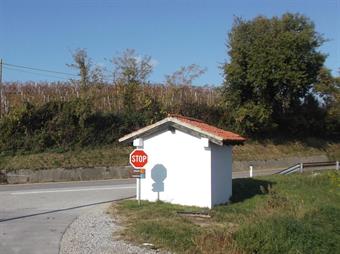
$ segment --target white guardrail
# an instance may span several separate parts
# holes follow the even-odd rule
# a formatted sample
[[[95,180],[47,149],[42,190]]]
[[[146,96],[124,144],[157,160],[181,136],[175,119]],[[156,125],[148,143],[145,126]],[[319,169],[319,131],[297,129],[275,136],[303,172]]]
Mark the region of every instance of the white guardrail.
[[[285,175],[297,172],[303,172],[305,168],[318,168],[335,166],[335,170],[339,170],[339,161],[330,161],[328,162],[314,162],[300,163],[287,168],[275,174],[280,174]]]
[[[339,161],[329,161],[327,162],[311,162],[299,163],[291,166],[283,170],[277,172],[272,174],[278,174],[285,175],[294,173],[298,172],[302,173],[305,169],[314,168],[318,170],[331,169],[329,168],[334,166],[336,170],[340,170],[340,165]],[[249,168],[249,176],[251,179],[254,175],[254,169],[252,165],[250,165]]]

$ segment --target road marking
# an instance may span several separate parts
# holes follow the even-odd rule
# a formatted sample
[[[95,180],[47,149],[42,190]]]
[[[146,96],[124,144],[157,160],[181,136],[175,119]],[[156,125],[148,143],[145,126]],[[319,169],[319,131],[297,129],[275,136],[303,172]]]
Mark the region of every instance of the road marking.
[[[63,184],[75,184],[80,183],[99,182],[108,182],[125,181],[129,181],[134,182],[132,181],[136,179],[127,178],[124,178],[120,179],[110,179],[92,180],[83,180],[67,181],[49,182],[27,183],[17,184],[19,183],[11,184],[7,184],[4,186],[20,186],[37,185],[51,185],[56,184],[54,185]],[[129,184],[128,182],[127,184]]]
[[[95,187],[91,188],[65,189],[46,190],[30,191],[16,191],[11,193],[11,195],[18,195],[35,194],[51,193],[66,192],[71,192],[90,191],[106,190],[123,189],[135,189],[135,186],[123,186],[119,187],[115,186],[117,187]]]

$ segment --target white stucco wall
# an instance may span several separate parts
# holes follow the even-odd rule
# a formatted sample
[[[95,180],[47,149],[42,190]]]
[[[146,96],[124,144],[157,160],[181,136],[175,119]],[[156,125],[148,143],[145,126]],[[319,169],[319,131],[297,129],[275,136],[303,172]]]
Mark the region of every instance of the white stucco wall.
[[[163,201],[183,205],[191,205],[211,208],[213,205],[227,202],[231,194],[231,147],[214,145],[205,138],[198,138],[178,130],[171,132],[170,130],[145,138],[142,147],[148,155],[148,163],[145,168],[146,170],[146,175],[145,179],[141,179],[141,200],[156,201],[158,198]],[[137,185],[137,198],[139,189]]]

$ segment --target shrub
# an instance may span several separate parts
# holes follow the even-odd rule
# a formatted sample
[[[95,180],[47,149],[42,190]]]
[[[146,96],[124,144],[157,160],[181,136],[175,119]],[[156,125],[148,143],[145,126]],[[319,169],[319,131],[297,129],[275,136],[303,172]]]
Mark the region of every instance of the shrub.
[[[87,100],[83,99],[77,99],[65,102],[59,101],[55,101],[49,102],[40,106],[35,106],[27,102],[21,110],[13,112],[0,120],[0,150],[4,152],[14,152],[25,151],[36,152],[48,149],[58,149],[67,150],[77,146],[83,146],[109,144],[115,142],[124,131],[121,127],[123,118],[121,116],[111,113],[93,112],[91,103]]]

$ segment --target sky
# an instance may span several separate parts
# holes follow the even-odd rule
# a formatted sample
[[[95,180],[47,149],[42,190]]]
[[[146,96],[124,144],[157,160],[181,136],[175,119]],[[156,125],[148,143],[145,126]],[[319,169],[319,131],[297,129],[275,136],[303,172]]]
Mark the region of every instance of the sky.
[[[109,69],[113,67],[108,60],[128,48],[135,49],[139,56],[150,55],[154,64],[154,70],[150,78],[151,82],[163,82],[165,74],[171,74],[182,66],[197,64],[207,69],[206,73],[194,82],[197,85],[219,85],[224,81],[219,66],[228,59],[226,46],[227,34],[230,30],[235,16],[250,19],[262,14],[268,17],[279,16],[286,12],[297,12],[308,16],[315,24],[317,31],[329,40],[319,49],[328,55],[325,66],[331,69],[334,75],[338,75],[340,64],[340,0],[223,0],[101,0],[0,0],[0,57],[6,63],[75,74],[76,71],[65,65],[72,62],[72,53],[78,48],[85,48],[94,62]],[[20,71],[11,69],[7,66],[3,71],[3,81],[53,81],[67,79],[68,75],[39,73],[27,69]]]

